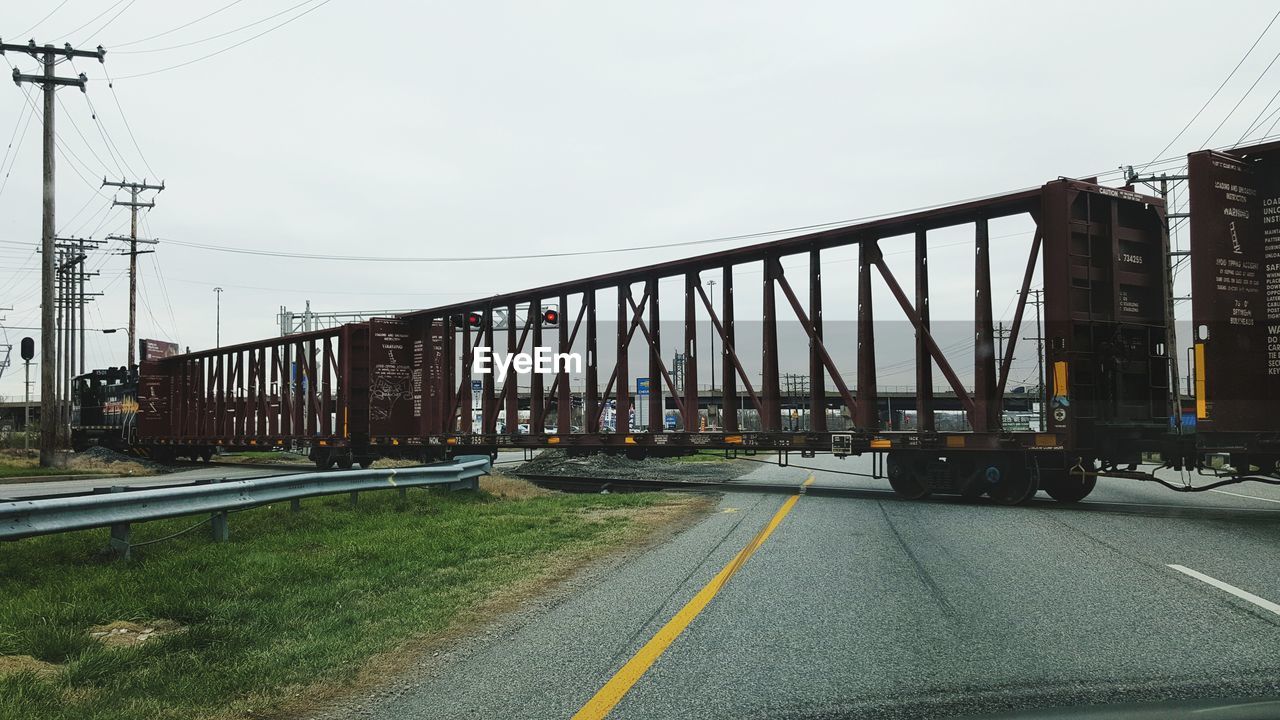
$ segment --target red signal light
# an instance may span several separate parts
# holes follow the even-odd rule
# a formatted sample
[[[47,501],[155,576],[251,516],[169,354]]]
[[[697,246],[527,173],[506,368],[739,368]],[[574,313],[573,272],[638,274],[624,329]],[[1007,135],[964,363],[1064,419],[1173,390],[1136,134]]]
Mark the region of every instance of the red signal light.
[[[559,314],[557,309],[545,309],[542,317],[544,325],[557,325],[559,318]]]
[[[483,322],[483,314],[476,312],[469,312],[466,318],[467,325],[473,328],[478,328],[482,326]]]

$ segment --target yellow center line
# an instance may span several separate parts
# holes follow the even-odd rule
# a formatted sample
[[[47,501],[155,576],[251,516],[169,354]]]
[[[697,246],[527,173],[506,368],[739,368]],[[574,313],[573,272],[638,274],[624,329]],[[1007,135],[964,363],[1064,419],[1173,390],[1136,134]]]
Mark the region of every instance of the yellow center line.
[[[742,566],[767,539],[789,513],[799,499],[799,495],[793,495],[787,499],[763,529],[710,581],[669,620],[616,674],[573,716],[573,720],[598,720],[607,716],[661,655],[691,623]],[[813,480],[812,474],[805,484]]]
[[[814,482],[815,478],[814,474],[810,474],[806,480],[802,484],[802,486],[810,486]]]

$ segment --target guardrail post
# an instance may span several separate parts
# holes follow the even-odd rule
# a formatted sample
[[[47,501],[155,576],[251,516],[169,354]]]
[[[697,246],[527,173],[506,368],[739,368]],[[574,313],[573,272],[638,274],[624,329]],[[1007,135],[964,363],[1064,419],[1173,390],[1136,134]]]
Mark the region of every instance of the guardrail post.
[[[211,514],[211,524],[212,538],[213,542],[220,543],[227,542],[229,538],[228,512],[224,510]]]
[[[401,500],[407,500],[407,492],[408,488],[404,487],[399,487],[398,490],[399,496]]]
[[[131,557],[131,527],[128,522],[110,525],[109,550],[119,559],[128,561]],[[121,486],[112,486],[107,492],[114,493],[124,492],[125,488]]]
[[[109,549],[118,559],[128,560],[131,556],[131,546],[130,542],[131,534],[131,526],[127,523],[110,525],[110,534]]]
[[[291,511],[296,512],[301,512],[301,498],[295,498],[290,501],[290,507]]]
[[[450,490],[467,490],[476,491],[479,489],[478,478],[468,478],[470,479],[459,480],[449,484],[448,486]]]
[[[349,497],[351,506],[357,505],[358,501],[359,491],[351,491]]]

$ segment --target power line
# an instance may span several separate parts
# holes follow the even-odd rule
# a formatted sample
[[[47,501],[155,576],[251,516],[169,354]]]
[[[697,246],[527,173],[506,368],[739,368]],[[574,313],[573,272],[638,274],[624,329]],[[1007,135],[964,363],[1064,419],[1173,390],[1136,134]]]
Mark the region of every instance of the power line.
[[[1233,147],[1238,146],[1255,129],[1270,119],[1270,115],[1267,114],[1275,100],[1280,96],[1280,88],[1270,99],[1233,145]],[[1262,118],[1266,115],[1266,119]]]
[[[1224,88],[1243,64],[1280,16],[1280,11],[1278,11],[1257,38],[1237,64],[1208,99],[1167,145],[1156,154],[1157,159],[1171,148],[1201,115]],[[1138,172],[1145,172],[1149,166],[1158,161],[1154,159],[1140,168]]]
[[[128,4],[113,16],[81,43],[87,43],[95,36],[99,34],[114,22],[118,17],[129,9],[137,0],[129,0]]]
[[[141,39],[123,43],[114,44],[113,47],[125,47],[134,45],[171,34],[209,18],[222,12],[244,1],[245,0],[232,0],[234,1],[220,8],[200,17],[171,29]]]
[[[484,262],[602,255],[681,247],[695,246],[761,238],[783,234],[826,229],[834,229],[881,218],[929,210],[948,206],[954,203],[942,203],[842,220],[706,239],[620,248],[495,256],[402,257],[380,256],[360,256],[301,253],[206,244],[197,242],[160,239],[164,243],[218,252],[299,259],[382,262]],[[958,202],[972,202],[997,197],[1007,193],[998,193],[965,199]],[[1035,188],[1029,187],[1013,191],[1017,192]],[[1003,237],[1025,234],[1014,233]]]
[[[108,80],[108,87],[111,92],[113,100],[120,114],[120,117],[124,125],[134,147],[147,170],[154,176],[159,176],[149,164],[149,162],[142,151],[121,104],[114,89],[114,81],[109,72],[104,70]],[[92,102],[90,102],[91,108],[94,112],[96,118],[97,112],[92,107]]]
[[[31,122],[35,115],[34,110],[27,118],[21,134],[18,139],[17,147],[13,153],[12,160],[9,164],[8,169],[4,171],[4,176],[0,183],[0,196],[2,196],[7,184],[13,168],[16,165],[18,154],[21,148]],[[0,170],[4,169],[3,164],[0,164]],[[6,150],[6,159],[8,159],[8,153]]]
[[[73,30],[63,34],[63,37],[68,37],[76,34],[85,28],[91,25],[123,3],[126,0],[117,0],[116,2],[87,22]],[[134,0],[130,0],[131,4]]]
[[[1205,140],[1200,147],[1201,150],[1209,144],[1217,133],[1252,92],[1263,78],[1280,58],[1280,52],[1277,52],[1255,81],[1251,85],[1209,136]]]
[[[60,9],[67,4],[68,0],[62,0],[62,2],[57,5],[48,13],[30,27],[16,34],[16,36],[23,36],[37,28],[40,25],[47,20]]]
[[[289,24],[317,10],[333,0],[322,0],[320,3],[295,16],[264,31],[232,45],[214,52],[179,64],[150,71],[121,77],[118,79],[131,79],[149,76],[181,68],[214,57],[243,45],[267,34],[279,28]]]
[[[101,159],[85,137],[69,111],[59,96],[56,100],[75,131],[91,154],[106,171],[110,172],[110,166]],[[116,162],[117,171],[121,174],[125,171],[119,167],[120,163]],[[108,146],[107,150],[110,156],[110,147]],[[113,161],[117,160],[112,156]]]
[[[134,51],[118,51],[118,54],[142,54],[175,50],[204,43],[230,35],[266,22],[306,5],[316,2],[316,0],[305,0],[269,16],[248,24],[214,35],[200,39],[168,47],[138,50]]]

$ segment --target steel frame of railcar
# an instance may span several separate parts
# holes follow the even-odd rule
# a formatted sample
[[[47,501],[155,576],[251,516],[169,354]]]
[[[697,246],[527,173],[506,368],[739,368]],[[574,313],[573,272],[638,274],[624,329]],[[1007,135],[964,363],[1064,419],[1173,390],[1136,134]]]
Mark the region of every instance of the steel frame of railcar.
[[[1043,432],[1004,432],[1000,426],[1001,404],[1013,357],[1014,343],[997,359],[992,319],[988,221],[1026,214],[1038,224],[1026,263],[1010,336],[1018,337],[1036,265],[1072,242],[1065,203],[1079,195],[1150,216],[1151,228],[1164,228],[1161,199],[1063,178],[1045,186],[691,258],[410,313],[395,318],[180,355],[142,366],[139,442],[185,454],[211,447],[246,448],[307,444],[320,464],[365,462],[379,456],[429,457],[508,448],[559,448],[634,454],[680,454],[700,449],[852,454],[887,451],[1038,453],[1048,466],[1061,466],[1081,447],[1095,459],[1108,452],[1126,460],[1167,440],[1167,416],[1117,429],[1092,427],[1084,434],[1074,417]],[[563,318],[553,331],[558,352],[568,352],[582,331],[586,344],[585,433],[524,435],[496,432],[499,413],[517,418],[520,403],[512,376],[499,389],[491,373],[483,377],[480,427],[472,427],[470,348],[499,341],[492,318],[499,312],[516,319],[518,307],[529,307],[523,327],[509,321],[504,332],[508,352],[544,344],[538,307],[557,302]],[[974,392],[970,393],[930,334],[928,232],[966,224],[975,226]],[[872,274],[879,274],[916,332],[917,430],[882,430],[876,411],[875,318],[871,289]],[[721,347],[722,430],[700,432],[698,422],[696,382],[678,394],[661,353],[658,280],[683,276],[686,376],[697,377],[696,324],[700,304],[712,322]],[[824,405],[829,379],[857,429],[850,432],[828,432],[825,415],[814,414],[810,432],[783,431],[779,381],[778,306],[788,305],[809,337],[809,387],[814,406]],[[823,342],[821,260],[825,249],[858,245],[857,376],[851,389]],[[748,378],[735,345],[734,267],[763,263],[763,372],[759,389]],[[612,394],[620,418],[629,414],[631,379],[626,350],[638,341],[648,348],[648,375],[658,387],[649,396],[648,432],[602,432],[601,415]],[[413,415],[377,410],[372,375],[384,349],[412,370],[392,368],[393,379],[412,374]],[[540,374],[531,376],[530,418],[556,417],[560,430],[571,427],[568,374],[561,370],[547,389]],[[597,291],[617,289],[617,358],[601,394],[599,381],[607,368],[597,366]],[[973,431],[940,433],[933,425],[933,367],[935,363],[967,413]],[[1070,325],[1088,321],[1066,307],[1072,278],[1045,271],[1046,334],[1070,335]],[[910,295],[884,261],[880,240],[906,235],[915,238],[915,273]],[[809,298],[800,298],[786,278],[782,257],[808,255]],[[663,431],[663,386],[681,411],[682,428]],[[719,272],[721,297],[719,314],[700,281],[702,272]],[[739,396],[759,413],[761,431],[741,431]],[[392,350],[383,348],[371,327],[378,321],[398,328]],[[1065,346],[1046,348],[1046,367],[1072,352]],[[474,333],[463,317],[472,311],[483,314],[484,325]],[[644,285],[638,302],[632,289]],[[1163,231],[1157,241],[1167,254]]]

